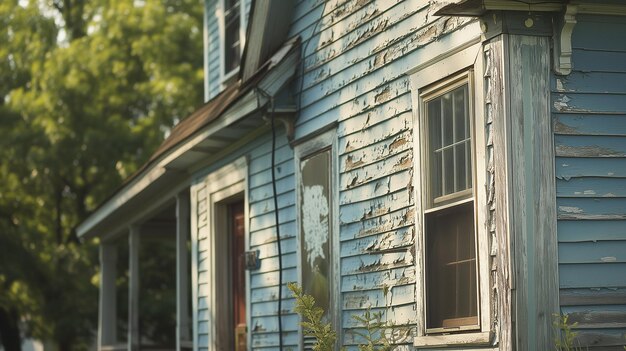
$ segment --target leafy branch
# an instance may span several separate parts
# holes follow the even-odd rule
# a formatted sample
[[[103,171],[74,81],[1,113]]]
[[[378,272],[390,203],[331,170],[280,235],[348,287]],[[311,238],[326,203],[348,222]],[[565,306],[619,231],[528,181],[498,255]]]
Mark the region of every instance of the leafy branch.
[[[575,346],[576,340],[575,340],[578,333],[572,330],[574,328],[577,326],[577,322],[570,324],[568,322],[568,315],[566,314],[562,315],[558,314],[554,314],[553,328],[554,338],[554,345],[555,351],[582,351],[583,349],[579,346]]]
[[[324,322],[323,317],[325,313],[323,309],[315,305],[315,300],[312,296],[304,294],[302,288],[292,282],[287,284],[288,288],[292,291],[296,300],[295,310],[302,318],[301,326],[303,327],[303,331],[306,336],[314,337],[316,342],[312,349],[315,351],[333,351],[337,340],[337,335],[330,322]]]
[[[370,309],[368,308],[362,317],[358,315],[352,315],[353,319],[363,324],[365,328],[366,332],[352,331],[356,334],[362,337],[367,343],[359,346],[359,351],[389,351],[394,350],[396,346],[392,345],[392,341],[387,336],[387,331],[391,328],[391,335],[393,335],[393,325],[383,321],[382,312],[377,312],[371,313]]]

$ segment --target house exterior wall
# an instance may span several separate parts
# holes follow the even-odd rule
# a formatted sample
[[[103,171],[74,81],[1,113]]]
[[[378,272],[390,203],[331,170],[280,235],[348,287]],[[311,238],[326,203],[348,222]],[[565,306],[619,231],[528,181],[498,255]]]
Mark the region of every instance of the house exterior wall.
[[[552,88],[554,132],[556,156],[556,177],[558,221],[560,297],[561,312],[569,315],[569,322],[577,322],[582,342],[592,346],[624,345],[626,341],[626,109],[626,42],[622,38],[626,30],[626,17],[579,15],[572,39],[572,53],[573,70],[568,76],[554,76]]]
[[[360,340],[354,331],[363,331],[352,315],[363,315],[368,308],[373,312],[382,312],[386,319],[399,326],[398,341],[405,348],[411,348],[416,320],[415,273],[415,206],[413,188],[417,175],[413,174],[413,115],[408,70],[429,58],[428,47],[453,43],[457,38],[449,34],[457,31],[466,40],[479,32],[477,22],[468,18],[442,18],[433,16],[434,10],[427,1],[326,1],[302,1],[296,5],[290,36],[302,36],[302,54],[304,75],[296,79],[294,91],[301,91],[299,115],[296,127],[296,138],[303,137],[328,124],[337,122],[339,177],[339,202],[341,289],[341,332],[344,345],[353,350]]]
[[[295,139],[304,139],[336,122],[338,166],[338,202],[340,274],[340,337],[349,351],[357,348],[360,325],[353,317],[371,309],[398,326],[397,340],[402,349],[412,349],[417,319],[415,243],[416,223],[414,188],[422,175],[414,173],[414,115],[408,71],[431,58],[445,47],[456,47],[480,33],[477,20],[465,17],[434,17],[437,1],[410,0],[397,2],[385,1],[302,0],[296,3],[289,37],[299,35],[302,39],[302,63],[291,90],[295,92],[299,108]],[[626,189],[626,130],[624,126],[626,78],[624,41],[614,35],[626,32],[626,19],[585,15],[579,17],[573,39],[573,72],[566,77],[552,76],[552,113],[554,127],[561,313],[571,314],[570,322],[578,321],[583,342],[592,345],[620,345],[625,337],[626,253]],[[261,268],[250,272],[248,327],[251,350],[269,350],[278,348],[278,286],[279,272],[270,161],[271,137],[268,133],[198,175],[197,180],[241,156],[248,157],[249,250],[260,250]],[[506,160],[505,149],[494,150],[498,145],[490,138],[484,146],[488,173],[489,213],[491,284],[492,320],[499,348],[511,349],[511,337],[500,332],[511,327],[510,268],[507,256],[498,255],[508,249],[507,227],[497,227],[495,218],[506,200],[493,197],[509,178],[498,169]],[[284,283],[298,280],[296,184],[294,151],[281,133],[276,150],[277,189]],[[210,99],[221,91],[219,32],[214,0],[207,0],[207,91]],[[488,90],[505,71],[502,43],[493,41],[484,45],[484,73],[485,114],[504,89]],[[282,307],[283,347],[295,349],[299,348],[299,319],[293,310],[294,300],[284,287]],[[197,350],[209,350],[207,300],[198,288]],[[198,197],[196,221],[206,215],[207,206]],[[492,138],[493,120],[487,117],[486,134]],[[197,254],[202,257],[204,248],[199,244]],[[199,262],[198,276],[205,271]],[[504,116],[506,106],[498,106]]]
[[[193,174],[191,194],[194,330],[194,350],[215,350],[215,327],[227,304],[211,301],[217,288],[210,261],[223,260],[223,255],[211,254],[210,205],[207,192],[217,172],[245,158],[245,176],[237,175],[237,191],[245,191],[247,227],[246,250],[259,251],[260,267],[247,272],[248,349],[256,350],[278,350],[279,313],[281,317],[283,349],[299,349],[301,333],[293,299],[286,287],[281,288],[282,308],[278,311],[280,273],[283,284],[299,280],[298,233],[298,148],[327,131],[333,131],[332,154],[337,157],[331,194],[338,229],[339,282],[337,289],[340,341],[349,350],[357,350],[363,325],[352,317],[364,315],[366,311],[379,312],[395,326],[394,340],[402,350],[431,346],[417,339],[442,339],[451,335],[416,335],[425,302],[416,292],[420,267],[415,250],[420,250],[418,190],[424,176],[416,171],[420,153],[414,151],[420,139],[416,121],[416,71],[477,47],[474,60],[460,69],[473,67],[472,84],[477,88],[475,128],[483,129],[475,141],[476,169],[475,198],[486,197],[482,222],[476,225],[489,237],[477,244],[481,266],[488,262],[488,272],[479,279],[481,299],[481,332],[486,337],[447,349],[481,350],[542,349],[533,339],[549,344],[549,316],[545,298],[560,289],[560,312],[576,323],[581,345],[616,350],[626,343],[626,98],[626,17],[579,15],[573,36],[573,73],[563,76],[549,74],[552,14],[542,14],[544,32],[525,24],[521,35],[520,28],[492,28],[482,33],[477,18],[434,16],[442,1],[409,0],[403,1],[300,0],[296,2],[289,37],[300,36],[302,56],[297,75],[288,90],[295,93],[297,112],[295,131],[296,152],[280,127],[275,151],[276,195],[272,183],[272,133],[262,127],[220,151],[208,167]],[[205,55],[207,99],[214,98],[222,89],[219,13],[215,10],[221,0],[205,0]],[[557,256],[542,248],[552,246],[554,211],[557,219],[559,289],[554,273],[545,266]],[[277,196],[282,258],[282,272],[279,264],[273,196]],[[242,0],[247,17],[252,0]],[[422,89],[440,79],[417,83]],[[496,11],[487,15],[501,25]],[[447,343],[437,340],[434,347],[441,350]],[[555,284],[545,284],[548,270]],[[263,110],[242,118],[259,118]],[[452,333],[458,340],[470,333]],[[554,136],[554,158],[550,152]]]

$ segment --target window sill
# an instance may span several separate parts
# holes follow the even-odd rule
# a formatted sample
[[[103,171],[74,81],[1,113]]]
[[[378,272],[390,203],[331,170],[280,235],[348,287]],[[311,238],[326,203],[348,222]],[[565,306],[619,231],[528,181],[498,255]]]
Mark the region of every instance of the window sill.
[[[491,332],[480,332],[478,333],[450,334],[446,335],[437,335],[419,336],[414,338],[414,345],[416,349],[425,348],[432,348],[454,346],[489,346],[491,339]]]

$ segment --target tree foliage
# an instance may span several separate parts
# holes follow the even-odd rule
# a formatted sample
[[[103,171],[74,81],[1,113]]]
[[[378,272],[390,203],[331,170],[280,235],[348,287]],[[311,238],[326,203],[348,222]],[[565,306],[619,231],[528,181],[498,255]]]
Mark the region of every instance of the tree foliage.
[[[6,349],[19,337],[30,336],[53,340],[61,350],[81,349],[90,343],[96,327],[97,307],[97,255],[95,241],[79,243],[75,232],[76,226],[149,157],[171,127],[202,102],[202,2],[195,0],[39,0],[3,0],[0,4],[0,170],[0,338]]]

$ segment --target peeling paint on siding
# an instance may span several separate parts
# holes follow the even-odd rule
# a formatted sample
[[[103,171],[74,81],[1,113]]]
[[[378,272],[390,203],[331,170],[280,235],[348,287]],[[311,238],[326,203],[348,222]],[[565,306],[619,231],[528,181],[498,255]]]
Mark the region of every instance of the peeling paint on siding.
[[[559,247],[561,310],[566,311],[577,323],[577,341],[583,347],[615,348],[623,346],[626,326],[623,322],[626,303],[621,287],[626,284],[621,272],[625,269],[623,253],[626,242],[626,236],[620,233],[626,225],[626,196],[622,189],[626,189],[626,149],[624,141],[626,126],[623,121],[626,109],[623,103],[625,96],[623,53],[624,43],[614,43],[605,39],[612,33],[626,30],[626,19],[616,16],[577,16],[578,22],[572,38],[573,54],[573,72],[564,79],[557,79],[552,92],[556,158],[556,174]]]

